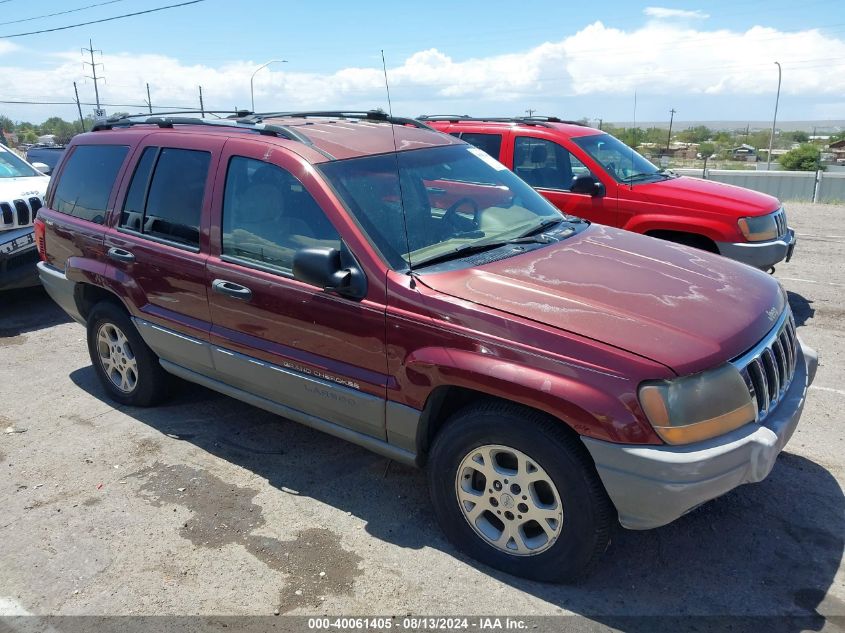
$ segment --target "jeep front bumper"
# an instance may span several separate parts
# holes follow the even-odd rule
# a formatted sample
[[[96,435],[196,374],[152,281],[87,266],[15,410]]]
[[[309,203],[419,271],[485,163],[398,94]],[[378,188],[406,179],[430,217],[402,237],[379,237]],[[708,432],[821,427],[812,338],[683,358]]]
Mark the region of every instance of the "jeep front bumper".
[[[591,454],[600,477],[618,513],[620,523],[628,529],[650,529],[670,523],[692,509],[743,484],[761,481],[769,474],[777,457],[792,435],[801,416],[807,390],[815,375],[818,361],[816,352],[799,341],[799,360],[792,383],[778,406],[765,420],[763,424],[751,423],[724,435],[699,443],[682,446],[654,446],[614,444],[585,437],[581,438]]]
[[[788,262],[792,256],[797,242],[797,238],[793,229],[788,229],[786,235],[774,240],[763,242],[742,242],[738,243],[724,242],[716,242],[720,254],[724,256],[747,264],[763,270],[767,270],[783,260]]]

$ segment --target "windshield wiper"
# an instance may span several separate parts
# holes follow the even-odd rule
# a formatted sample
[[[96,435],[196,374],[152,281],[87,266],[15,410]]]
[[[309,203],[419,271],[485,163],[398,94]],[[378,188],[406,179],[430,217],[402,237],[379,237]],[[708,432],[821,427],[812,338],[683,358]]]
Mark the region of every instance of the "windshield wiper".
[[[465,244],[445,253],[421,260],[417,262],[412,262],[413,267],[416,268],[423,266],[428,266],[444,262],[466,257],[470,255],[502,247],[510,244],[512,240],[500,240],[489,242],[482,242],[471,244]]]
[[[561,223],[565,221],[565,218],[560,217],[558,218],[553,218],[544,220],[527,231],[518,236],[516,240],[527,237],[534,236],[543,232],[547,229],[553,226]],[[508,241],[514,241],[513,239]]]
[[[546,226],[535,227],[528,233],[514,238],[490,241],[484,241],[460,246],[453,250],[418,262],[412,262],[414,267],[428,266],[466,257],[470,255],[491,250],[505,246],[530,243],[541,244],[546,244],[559,241],[554,238],[533,234],[544,228],[563,221],[564,220],[555,220],[554,222],[542,223]],[[575,232],[574,229],[569,229],[567,236]]]
[[[663,170],[659,171],[649,173],[645,172],[635,174],[621,179],[623,180],[621,181],[629,183],[644,180],[648,178],[656,177],[661,178],[668,179],[674,177],[672,174],[670,174]]]

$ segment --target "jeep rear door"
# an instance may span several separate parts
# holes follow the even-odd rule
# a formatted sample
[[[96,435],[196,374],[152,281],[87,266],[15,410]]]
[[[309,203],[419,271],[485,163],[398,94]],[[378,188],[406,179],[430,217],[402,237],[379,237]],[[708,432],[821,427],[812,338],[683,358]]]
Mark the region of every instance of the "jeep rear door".
[[[313,168],[288,153],[244,138],[228,140],[218,170],[206,284],[210,301],[212,354],[219,379],[236,388],[373,437],[385,439],[385,403],[388,378],[386,374],[384,290],[382,284],[371,284],[368,297],[357,302],[292,279],[292,266],[295,250],[306,247],[340,248],[341,239],[331,199],[315,177]]]
[[[196,341],[207,341],[210,327],[210,315],[205,281],[208,240],[207,229],[214,170],[226,138],[207,135],[190,135],[164,131],[146,136],[133,152],[133,163],[122,183],[117,205],[106,233],[104,244],[108,265],[117,270],[115,277],[121,281],[139,330],[146,341],[160,357],[175,363],[198,370],[211,368],[207,346]]]

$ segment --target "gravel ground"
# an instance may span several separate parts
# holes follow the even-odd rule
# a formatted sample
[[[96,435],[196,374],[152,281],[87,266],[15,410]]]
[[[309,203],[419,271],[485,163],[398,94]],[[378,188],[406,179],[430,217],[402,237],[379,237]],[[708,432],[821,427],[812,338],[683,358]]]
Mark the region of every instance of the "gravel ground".
[[[798,430],[767,481],[738,489],[663,528],[645,532],[619,530],[597,571],[580,586],[557,586],[524,581],[482,567],[453,550],[433,521],[422,473],[393,464],[362,449],[195,386],[186,385],[164,406],[153,410],[113,406],[100,387],[88,359],[82,327],[69,321],[40,289],[5,294],[0,299],[0,614],[75,615],[126,615],[417,614],[580,615],[579,626],[652,630],[654,622],[624,619],[631,615],[690,616],[801,616],[787,630],[837,630],[845,616],[845,575],[842,564],[845,535],[845,435],[841,417],[845,394],[845,206],[793,204],[787,208],[800,239],[793,262],[779,266],[776,275],[787,288],[803,340],[820,352],[821,364]]]

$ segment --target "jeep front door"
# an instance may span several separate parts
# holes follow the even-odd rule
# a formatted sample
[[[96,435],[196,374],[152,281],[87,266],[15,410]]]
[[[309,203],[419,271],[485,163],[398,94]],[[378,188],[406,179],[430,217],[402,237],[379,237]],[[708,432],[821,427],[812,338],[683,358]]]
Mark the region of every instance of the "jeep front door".
[[[232,386],[324,420],[379,439],[385,439],[384,412],[387,384],[385,346],[385,296],[375,291],[362,300],[352,300],[295,280],[292,275],[293,255],[300,248],[341,248],[341,235],[323,208],[330,205],[326,192],[318,187],[312,169],[282,151],[268,153],[266,145],[230,138],[219,165],[217,181],[223,185],[216,194],[211,252],[206,271],[212,322],[211,337],[213,358],[219,378]]]
[[[603,184],[592,190],[587,189],[583,192],[572,191],[575,178],[580,176],[583,184],[584,179],[592,178],[595,183],[601,183],[587,166],[567,149],[558,143],[548,139],[531,136],[520,135],[514,138],[513,153],[513,171],[563,212],[603,224],[614,225],[616,221],[616,198],[607,196]]]

